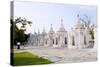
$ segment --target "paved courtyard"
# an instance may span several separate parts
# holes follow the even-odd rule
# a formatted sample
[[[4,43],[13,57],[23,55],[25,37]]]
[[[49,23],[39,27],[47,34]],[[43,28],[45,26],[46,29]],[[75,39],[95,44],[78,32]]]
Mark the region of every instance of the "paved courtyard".
[[[28,46],[29,47],[24,47],[24,49],[22,48],[19,50],[16,49],[13,51],[18,52],[25,52],[23,51],[27,52],[25,51],[30,52],[39,56],[42,57],[50,59],[50,60],[55,62],[56,63],[64,63],[77,62],[81,62],[96,61],[97,59],[97,51],[93,49],[76,49],[78,50],[74,49],[69,49],[65,47],[66,48],[62,47],[64,48],[60,48],[46,47],[42,47]]]

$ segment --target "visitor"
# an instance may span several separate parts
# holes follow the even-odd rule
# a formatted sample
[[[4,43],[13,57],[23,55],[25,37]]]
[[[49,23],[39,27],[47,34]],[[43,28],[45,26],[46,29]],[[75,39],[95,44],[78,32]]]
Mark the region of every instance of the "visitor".
[[[17,49],[20,49],[20,42],[17,42]]]

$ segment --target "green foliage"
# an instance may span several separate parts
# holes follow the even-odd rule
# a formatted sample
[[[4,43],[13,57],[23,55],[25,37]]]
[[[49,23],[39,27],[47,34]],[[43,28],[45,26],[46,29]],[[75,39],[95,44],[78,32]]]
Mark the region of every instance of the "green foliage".
[[[14,53],[14,66],[18,66],[27,65],[32,65],[41,64],[45,64],[54,63],[52,62],[47,59],[39,57],[36,55],[32,54],[28,52],[22,52],[18,53]]]
[[[32,22],[31,21],[27,21],[26,18],[23,18],[19,17],[14,20],[15,25],[19,23],[21,24],[21,28],[25,28],[27,24],[31,24]]]
[[[32,22],[30,21],[28,21],[24,18],[19,17],[17,18],[13,21],[12,22],[13,26],[12,24],[13,28],[13,34],[14,42],[15,46],[17,42],[18,42],[22,43],[27,41],[27,39],[29,36],[29,34],[25,34],[26,28],[27,25],[31,25]],[[21,26],[19,29],[17,24],[20,24]]]

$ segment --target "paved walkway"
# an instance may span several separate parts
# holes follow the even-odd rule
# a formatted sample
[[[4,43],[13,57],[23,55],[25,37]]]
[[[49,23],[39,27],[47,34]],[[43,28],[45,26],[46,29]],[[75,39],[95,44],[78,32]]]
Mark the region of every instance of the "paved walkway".
[[[32,46],[28,47],[24,47],[24,49],[18,50],[15,49],[14,51],[17,52],[22,52],[26,51],[30,52],[34,54],[37,54],[38,56],[50,59],[50,60],[55,62],[56,63],[63,63],[78,62],[82,62],[86,61],[84,62],[89,61],[96,61],[97,59],[97,51],[92,49],[78,49],[80,50],[73,49],[63,48],[59,48],[45,47],[35,47]]]

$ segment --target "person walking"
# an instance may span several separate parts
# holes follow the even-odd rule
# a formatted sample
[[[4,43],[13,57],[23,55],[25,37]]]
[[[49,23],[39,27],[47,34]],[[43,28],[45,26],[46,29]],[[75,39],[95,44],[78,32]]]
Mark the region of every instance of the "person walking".
[[[20,49],[20,42],[17,42],[17,49]]]

